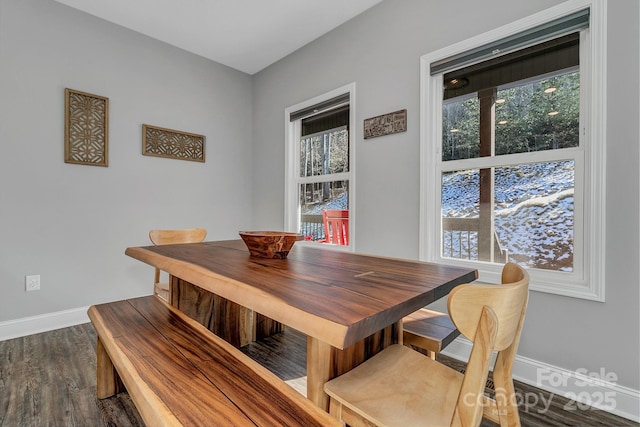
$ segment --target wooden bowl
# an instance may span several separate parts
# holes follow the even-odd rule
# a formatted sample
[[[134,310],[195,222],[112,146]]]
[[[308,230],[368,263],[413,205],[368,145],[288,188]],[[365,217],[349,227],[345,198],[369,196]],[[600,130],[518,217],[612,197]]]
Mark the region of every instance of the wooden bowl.
[[[299,233],[272,231],[240,231],[239,233],[247,247],[251,256],[255,257],[264,258],[285,259],[296,241],[305,239]]]

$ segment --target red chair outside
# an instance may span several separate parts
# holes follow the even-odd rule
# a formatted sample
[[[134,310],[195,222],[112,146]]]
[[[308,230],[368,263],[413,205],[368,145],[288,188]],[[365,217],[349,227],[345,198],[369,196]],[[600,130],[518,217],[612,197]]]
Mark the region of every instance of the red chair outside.
[[[340,245],[349,245],[349,210],[323,210],[323,220],[325,232],[325,238],[318,242],[329,243]]]

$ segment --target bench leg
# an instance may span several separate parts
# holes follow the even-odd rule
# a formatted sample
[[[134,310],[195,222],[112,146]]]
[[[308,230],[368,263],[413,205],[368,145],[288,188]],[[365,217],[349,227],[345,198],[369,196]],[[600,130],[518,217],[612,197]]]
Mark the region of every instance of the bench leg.
[[[116,370],[99,336],[97,342],[97,360],[96,364],[97,372],[97,391],[96,389],[97,398],[102,399],[113,396],[124,390],[124,387]]]

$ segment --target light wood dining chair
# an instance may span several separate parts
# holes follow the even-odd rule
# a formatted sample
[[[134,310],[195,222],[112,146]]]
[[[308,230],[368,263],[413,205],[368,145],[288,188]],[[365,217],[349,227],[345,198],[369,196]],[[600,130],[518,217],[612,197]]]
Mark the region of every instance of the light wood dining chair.
[[[464,374],[400,344],[391,345],[350,371],[326,383],[324,389],[330,398],[330,414],[351,426],[479,426],[485,405],[501,426],[519,426],[520,422],[511,377],[511,372],[518,345],[527,304],[529,281],[528,275],[521,267],[512,265],[521,272],[523,278],[506,286],[483,284],[466,284],[457,286],[448,296],[448,309],[453,322],[463,335],[474,343]],[[484,393],[493,351],[498,352],[493,373],[496,395],[495,401],[485,397]]]
[[[149,232],[149,238],[154,245],[180,244],[183,243],[195,243],[203,241],[207,233],[206,229],[200,228],[193,228],[189,229],[182,229],[170,230],[154,229]],[[161,271],[157,268],[155,269],[154,288],[154,294],[168,301],[169,295],[169,283],[163,282],[160,281]]]
[[[407,316],[403,319],[403,345],[412,346],[424,352],[435,361],[437,353],[439,353],[460,334],[460,333],[451,320],[447,313],[437,311],[423,308]],[[517,282],[523,279],[523,269],[512,263],[508,263],[503,267],[501,284],[509,284]]]

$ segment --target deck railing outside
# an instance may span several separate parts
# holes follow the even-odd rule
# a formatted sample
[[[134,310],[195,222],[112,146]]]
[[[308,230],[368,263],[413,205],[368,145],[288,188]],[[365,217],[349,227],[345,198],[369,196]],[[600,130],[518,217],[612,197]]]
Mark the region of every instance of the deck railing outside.
[[[480,224],[479,218],[465,218],[443,217],[442,220],[443,242],[442,243],[443,257],[474,260],[478,260],[478,232]],[[504,263],[508,261],[508,251],[502,248],[500,242],[496,233],[494,231],[494,250],[492,261],[496,263]]]
[[[311,236],[311,241],[321,240],[325,238],[325,232],[323,223],[323,219],[321,214],[302,214],[301,216],[300,229],[299,233],[308,238],[308,236]]]
[[[478,260],[478,240],[479,218],[462,218],[442,217],[443,241],[443,257],[474,260]],[[311,236],[310,240],[314,241],[325,239],[325,233],[323,224],[322,215],[312,214],[301,214],[300,232],[304,237]],[[494,253],[493,262],[500,263],[504,263],[508,261],[508,253],[506,249],[502,249],[497,234],[494,233]]]

